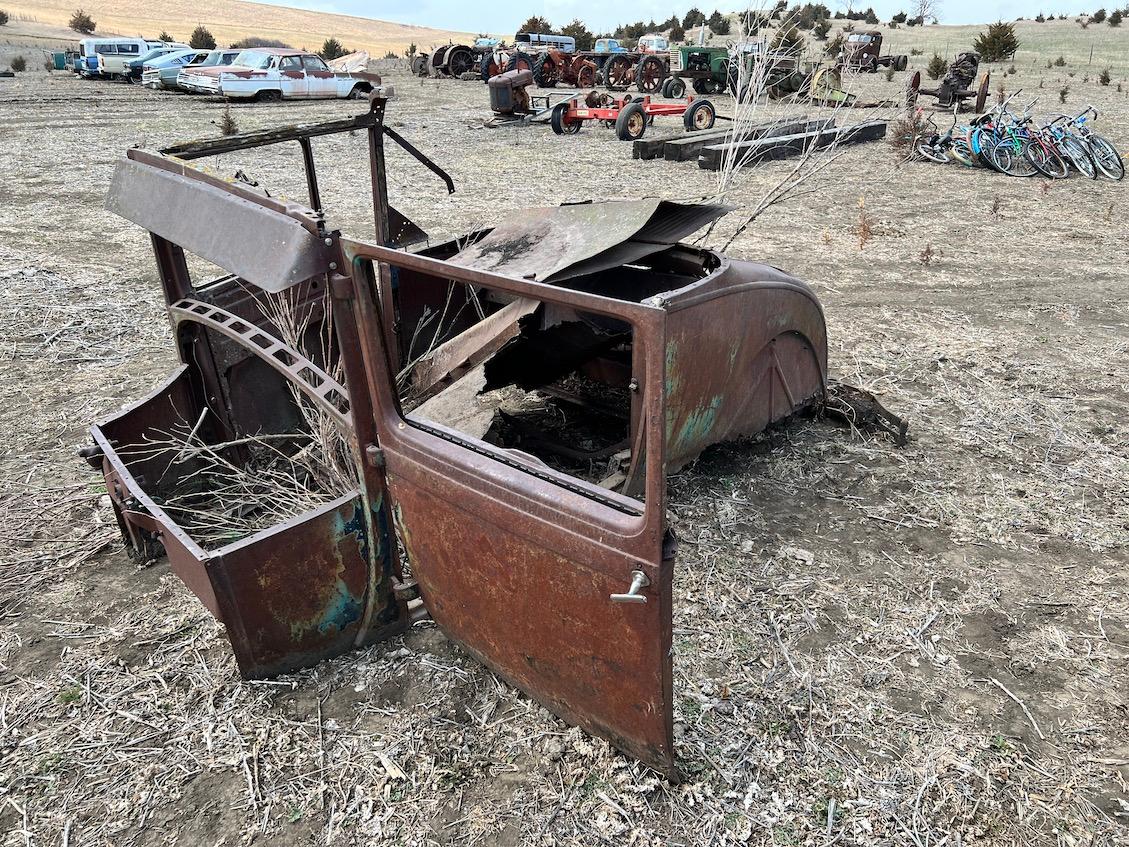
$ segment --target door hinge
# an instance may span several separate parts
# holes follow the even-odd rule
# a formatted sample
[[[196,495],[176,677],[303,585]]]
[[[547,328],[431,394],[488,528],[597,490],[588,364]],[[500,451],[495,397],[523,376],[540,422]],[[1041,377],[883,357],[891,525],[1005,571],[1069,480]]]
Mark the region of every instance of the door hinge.
[[[376,445],[368,445],[365,449],[365,458],[370,467],[382,470],[385,466],[385,460],[384,451]]]

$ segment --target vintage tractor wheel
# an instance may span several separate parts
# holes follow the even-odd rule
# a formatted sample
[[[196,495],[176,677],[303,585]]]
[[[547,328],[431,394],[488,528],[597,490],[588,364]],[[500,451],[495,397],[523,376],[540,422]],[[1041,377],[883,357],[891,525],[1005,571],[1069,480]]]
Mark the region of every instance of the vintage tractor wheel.
[[[431,54],[427,66],[428,73],[434,75],[441,76],[443,73],[442,64],[443,58],[447,49],[445,46],[435,49]]]
[[[551,88],[555,87],[560,77],[560,69],[551,55],[547,51],[534,56],[532,69],[534,81],[540,88]]]
[[[631,60],[624,56],[618,55],[606,60],[602,71],[601,80],[606,89],[626,90],[633,68]]]
[[[428,62],[429,57],[425,54],[417,53],[413,57],[411,61],[411,71],[414,76],[425,76],[427,72]]]
[[[705,86],[707,80],[699,78],[698,79],[694,79],[691,85],[693,91],[698,94],[703,95],[706,93]]]
[[[532,70],[532,63],[529,56],[523,52],[519,51],[515,51],[509,58],[506,67],[506,71],[519,70]]]
[[[597,70],[595,64],[589,61],[585,61],[576,66],[576,86],[579,88],[591,88],[597,84]]]
[[[982,76],[977,90],[977,94],[975,104],[975,112],[978,114],[983,114],[985,109],[989,92],[990,80],[990,73],[986,71]]]
[[[908,66],[908,55],[897,55],[895,70],[900,72],[906,70]]]
[[[666,66],[660,57],[652,55],[643,57],[639,63],[636,74],[636,82],[637,90],[643,93],[653,94],[659,91],[666,76]]]
[[[708,95],[715,95],[723,93],[725,87],[724,84],[715,79],[712,78],[705,80],[704,93]]]
[[[683,120],[686,131],[697,131],[708,130],[714,126],[716,118],[716,110],[709,100],[695,100],[683,114]]]
[[[471,70],[473,66],[473,53],[469,47],[462,45],[457,45],[448,48],[444,57],[444,64],[449,74],[456,79]]]
[[[921,71],[915,71],[907,81],[905,93],[905,105],[907,109],[912,109],[916,106],[919,94],[921,83]]]
[[[569,106],[568,102],[556,104],[551,114],[550,123],[553,130],[557,135],[572,134],[578,133],[581,127],[582,121],[571,121],[566,118]]]
[[[646,114],[641,103],[637,102],[631,102],[621,109],[615,124],[616,135],[620,140],[633,141],[641,138],[644,134],[648,123]]]
[[[482,54],[480,60],[480,77],[484,83],[488,83],[489,79],[502,71],[496,60],[494,52],[490,51]]]
[[[684,80],[678,77],[670,77],[665,84],[667,91],[666,96],[673,99],[680,99],[685,96],[686,90],[686,86]]]

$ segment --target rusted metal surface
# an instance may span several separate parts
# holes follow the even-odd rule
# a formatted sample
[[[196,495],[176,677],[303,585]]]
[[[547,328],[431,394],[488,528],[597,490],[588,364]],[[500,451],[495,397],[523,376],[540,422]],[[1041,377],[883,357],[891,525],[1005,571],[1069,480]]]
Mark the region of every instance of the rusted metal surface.
[[[289,380],[292,385],[330,417],[344,430],[352,430],[348,395],[344,387],[302,353],[261,330],[253,324],[243,322],[234,314],[216,306],[196,300],[182,299],[168,307],[168,313],[176,325],[186,322],[199,323],[238,342],[242,347],[265,362]]]
[[[268,197],[255,187],[192,168],[184,159],[132,150],[121,176],[177,186],[187,210],[218,194],[219,230],[233,222],[297,232],[300,245],[283,261],[267,255],[270,239],[245,238],[245,256],[234,255],[234,241],[212,246],[138,200],[121,204],[149,227],[184,366],[151,397],[91,430],[124,538],[142,557],[164,548],[177,574],[226,625],[241,671],[248,676],[277,674],[403,630],[421,611],[408,605],[417,592],[429,614],[472,655],[566,719],[604,737],[672,779],[678,776],[673,739],[672,578],[676,545],[666,526],[666,475],[714,443],[758,431],[819,399],[826,384],[826,338],[822,312],[810,289],[784,273],[675,243],[727,211],[721,206],[691,206],[650,200],[533,210],[473,240],[413,253],[393,248],[396,214],[387,203],[382,100],[374,100],[364,123],[332,122],[338,132],[361,125],[368,134],[376,243],[343,238],[314,209]],[[203,550],[160,506],[161,496],[178,472],[166,453],[130,455],[124,448],[186,416],[208,421],[201,438],[226,439],[288,425],[286,394],[299,391],[347,431],[362,482],[358,490],[318,509],[217,550]],[[469,435],[403,407],[442,391],[448,401],[471,399],[493,380],[601,411],[626,434],[582,449],[514,422],[528,437],[519,449],[484,440],[485,427]],[[325,367],[274,338],[255,298],[279,289],[292,292],[311,321],[332,320],[345,387]],[[610,487],[563,472],[525,450],[583,459],[625,450],[624,471]],[[422,358],[407,345],[411,324],[451,301],[478,306],[453,320]],[[296,140],[304,149],[311,206],[320,202],[309,141],[324,132],[316,126],[253,135],[263,144]],[[615,404],[572,395],[554,381],[571,370],[614,389]],[[225,268],[231,275],[198,286],[187,275],[186,245]],[[249,136],[180,148],[193,156],[257,146]],[[405,549],[416,585],[402,581],[396,541]],[[407,390],[397,384],[406,361]]]
[[[403,418],[379,333],[364,338],[371,347],[365,357],[399,535],[407,551],[429,612],[446,631],[489,667],[567,719],[605,737],[667,775],[676,777],[672,738],[671,595],[672,559],[662,557],[665,482],[660,462],[651,463],[646,475],[647,499],[641,503],[531,463],[524,456],[495,450],[450,430]],[[458,280],[547,303],[583,307],[601,315],[632,321],[636,329],[636,370],[647,375],[645,441],[652,456],[662,454],[661,314],[654,309],[382,249],[375,245],[345,242],[354,270],[372,268],[364,259],[383,260],[382,274],[396,267],[436,268]],[[367,326],[380,326],[372,275],[357,287],[357,314]],[[628,589],[635,569],[648,574],[647,603],[619,605],[609,598]]]
[[[391,588],[391,570],[385,576],[383,563],[391,560],[387,537],[373,536],[364,519],[364,500],[355,492],[306,514],[216,550],[206,550],[192,540],[158,502],[172,472],[171,454],[147,454],[137,459],[129,448],[170,430],[193,405],[195,393],[190,367],[186,365],[151,396],[91,429],[110,497],[123,532],[139,553],[146,556],[163,547],[174,572],[217,619],[223,623],[241,673],[248,678],[270,676],[310,665],[353,648],[359,639],[387,637],[403,630],[407,624]],[[381,580],[370,581],[371,561],[381,562]],[[376,607],[371,623],[362,630],[367,605]]]
[[[822,310],[813,292],[803,283],[772,267],[720,258],[718,270],[699,283],[672,294],[661,294],[652,299],[668,313],[666,343],[666,462],[669,473],[675,471],[712,444],[754,434],[823,398],[826,380],[827,356],[826,329]]]

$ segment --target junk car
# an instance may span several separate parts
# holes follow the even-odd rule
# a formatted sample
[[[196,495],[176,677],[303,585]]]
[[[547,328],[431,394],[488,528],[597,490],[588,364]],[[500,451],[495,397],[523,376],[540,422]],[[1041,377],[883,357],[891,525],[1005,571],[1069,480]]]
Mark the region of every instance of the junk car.
[[[191,49],[185,44],[168,44],[153,48],[139,57],[125,62],[122,68],[122,77],[129,82],[136,82],[141,80],[145,64],[156,60],[171,53]]]
[[[203,61],[210,52],[206,50],[188,49],[166,54],[144,64],[141,77],[141,81],[144,86],[155,90],[178,91],[177,79],[182,70],[195,62]]]
[[[810,288],[781,270],[680,243],[728,209],[645,198],[523,210],[488,229],[437,244],[387,200],[385,141],[395,143],[454,188],[449,176],[384,122],[387,98],[379,88],[357,117],[176,145],[159,152],[131,148],[117,166],[105,206],[149,232],[181,364],[150,395],[93,426],[85,457],[103,476],[126,547],[142,562],[167,554],[171,567],[224,626],[243,676],[274,676],[404,632],[413,622],[429,617],[470,654],[560,716],[607,740],[673,779],[678,776],[673,743],[672,580],[678,545],[666,518],[666,479],[713,443],[752,434],[820,402],[826,388],[827,346],[823,312]],[[297,464],[314,437],[312,419],[339,433],[354,477],[307,508],[241,534],[201,537],[198,516],[261,508],[253,496],[208,512],[218,494],[202,482],[207,456],[230,469],[254,472],[257,449]],[[366,140],[375,232],[367,238],[344,236],[325,215],[312,150],[317,138],[345,132]],[[300,201],[205,168],[197,160],[277,144],[298,145],[309,195]],[[223,270],[219,277],[202,273],[198,259]]]
[[[202,68],[193,73],[193,90],[199,93],[219,94],[226,98],[271,101],[286,99],[331,98],[361,98],[380,84],[380,77],[366,72],[334,72],[318,54],[295,50],[274,48],[256,48],[240,52],[228,66]]]
[[[177,85],[180,89],[193,93],[216,93],[211,84],[212,77],[199,71],[210,68],[220,68],[230,66],[235,60],[241,51],[236,49],[217,49],[209,52],[203,59],[191,63],[181,69],[177,76]]]

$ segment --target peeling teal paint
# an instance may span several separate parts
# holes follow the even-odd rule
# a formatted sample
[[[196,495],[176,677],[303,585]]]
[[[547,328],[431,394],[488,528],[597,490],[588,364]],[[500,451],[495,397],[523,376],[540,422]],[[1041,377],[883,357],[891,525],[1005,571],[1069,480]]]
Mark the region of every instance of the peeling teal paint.
[[[721,395],[714,395],[706,406],[699,406],[688,414],[679,431],[675,440],[679,451],[686,449],[690,445],[711,443],[711,435],[723,399]]]
[[[323,634],[343,631],[360,619],[362,612],[362,603],[351,594],[343,581],[339,578],[334,584],[334,593],[330,598],[323,609],[320,619],[316,624],[317,630]]]
[[[678,348],[676,342],[672,339],[667,342],[665,353],[665,379],[666,393],[668,397],[677,395],[681,387],[681,379],[678,374],[676,364]]]

